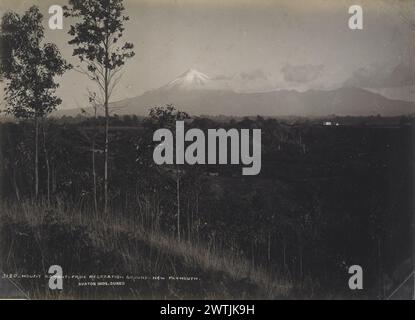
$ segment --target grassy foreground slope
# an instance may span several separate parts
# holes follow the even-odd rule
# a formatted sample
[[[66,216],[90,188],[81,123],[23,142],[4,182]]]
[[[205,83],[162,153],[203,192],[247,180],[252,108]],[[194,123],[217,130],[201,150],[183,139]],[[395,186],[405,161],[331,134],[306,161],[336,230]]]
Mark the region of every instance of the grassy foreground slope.
[[[2,270],[7,274],[16,275],[15,280],[31,299],[53,298],[85,298],[90,299],[115,298],[201,299],[220,298],[229,299],[256,298],[275,299],[292,298],[295,293],[291,282],[258,266],[253,266],[246,260],[231,252],[222,252],[212,244],[197,244],[184,241],[180,242],[155,230],[146,231],[133,219],[111,215],[105,216],[68,209],[62,204],[48,205],[27,202],[11,205],[1,204],[1,230],[0,235]],[[45,276],[51,265],[59,265],[64,269],[63,291],[53,291],[48,288],[48,280]],[[85,284],[93,281],[95,285]]]

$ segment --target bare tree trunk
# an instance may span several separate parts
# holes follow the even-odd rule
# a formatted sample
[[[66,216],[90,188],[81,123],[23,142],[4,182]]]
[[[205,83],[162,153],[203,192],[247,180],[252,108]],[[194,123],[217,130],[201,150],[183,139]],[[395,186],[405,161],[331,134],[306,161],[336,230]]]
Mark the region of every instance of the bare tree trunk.
[[[187,237],[187,241],[190,242],[191,219],[191,214],[190,201],[188,197],[187,201],[186,216],[187,224],[187,228],[185,236]]]
[[[104,213],[107,213],[108,209],[108,168],[109,138],[109,112],[108,107],[109,109],[108,103],[109,95],[108,88],[109,90],[108,68],[105,68],[104,87],[104,97],[105,119],[105,136],[104,159]],[[108,59],[108,49],[106,49],[106,55]]]
[[[15,190],[15,193],[17,201],[20,201],[20,194],[17,182],[16,175],[16,169],[14,165],[13,166],[13,182]]]
[[[35,116],[35,199],[38,199],[39,189],[39,183],[38,164],[38,150],[39,130],[39,123],[37,113]]]
[[[16,174],[16,164],[18,163],[17,158],[18,158],[17,155],[16,155],[13,160],[14,160],[12,164],[11,171],[12,169],[12,181],[14,188],[17,201],[20,201],[20,193],[17,181]],[[9,144],[12,144],[12,142],[10,139],[10,135],[8,134],[7,133],[7,137]]]
[[[46,137],[45,124],[43,120],[42,124],[43,140],[43,149],[45,158],[45,162],[47,171],[47,200],[49,204],[50,202],[50,166],[47,149],[46,144]]]
[[[286,243],[284,239],[283,241],[283,261],[284,271],[287,271],[288,270],[286,258]]]
[[[301,244],[299,247],[299,265],[300,279],[303,279],[303,248]]]
[[[176,184],[177,208],[177,231],[178,241],[180,241],[180,173],[178,167],[177,168]]]
[[[52,183],[52,193],[55,193],[57,188],[56,175],[57,175],[56,171],[56,167],[53,167],[51,171],[52,173],[51,181]]]
[[[254,239],[251,243],[251,262],[253,269],[255,266],[255,250]]]
[[[97,187],[96,174],[95,155],[95,136],[93,137],[92,146],[92,166],[93,184],[93,189],[94,207],[95,213],[96,213],[98,209],[97,196]]]
[[[108,109],[107,102],[106,104],[105,111],[106,115],[105,126],[105,138],[104,159],[104,213],[107,213],[108,209],[108,157],[109,147],[108,149],[109,141],[108,134],[109,128]]]

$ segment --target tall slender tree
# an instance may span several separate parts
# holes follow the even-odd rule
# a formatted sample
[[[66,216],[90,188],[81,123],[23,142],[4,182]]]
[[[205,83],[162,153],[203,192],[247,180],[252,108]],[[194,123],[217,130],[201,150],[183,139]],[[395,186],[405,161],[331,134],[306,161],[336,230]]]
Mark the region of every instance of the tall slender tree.
[[[55,77],[62,74],[70,67],[61,56],[57,46],[51,43],[43,43],[44,35],[44,29],[42,25],[42,15],[37,6],[32,6],[21,16],[14,12],[8,12],[2,17],[1,28],[1,42],[6,49],[1,60],[1,72],[6,81],[5,93],[6,111],[18,118],[30,118],[34,120],[35,132],[34,170],[35,194],[36,199],[39,193],[39,123],[61,103],[61,99],[56,96],[55,92],[59,85],[55,82]]]
[[[105,136],[104,159],[104,212],[108,211],[108,172],[109,150],[109,101],[114,88],[117,84],[120,76],[120,71],[125,63],[126,59],[134,56],[133,44],[128,42],[119,44],[124,32],[124,23],[130,19],[122,13],[125,9],[122,0],[69,0],[69,6],[65,6],[65,16],[74,18],[77,21],[70,27],[69,34],[74,37],[68,42],[75,47],[73,54],[79,57],[80,61],[84,66],[79,69],[97,84],[103,97],[105,116]]]
[[[176,121],[183,121],[191,117],[185,112],[180,111],[175,108],[173,104],[169,104],[163,107],[155,107],[150,110],[149,115],[150,121],[156,126],[162,128],[168,128],[173,131],[176,125]],[[181,184],[181,170],[180,166],[176,164],[175,169],[176,173],[174,178],[176,185],[176,204],[177,208],[176,217],[176,226],[177,238],[179,242],[181,239],[181,198],[180,194]]]
[[[7,51],[6,44],[3,37],[0,36],[0,81],[1,83],[3,79],[2,70],[1,65],[2,67],[2,62],[6,55]]]

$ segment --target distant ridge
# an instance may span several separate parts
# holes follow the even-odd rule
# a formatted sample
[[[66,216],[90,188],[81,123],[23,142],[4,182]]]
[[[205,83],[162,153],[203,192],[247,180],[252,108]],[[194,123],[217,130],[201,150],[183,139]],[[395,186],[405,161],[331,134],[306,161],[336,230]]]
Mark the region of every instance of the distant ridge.
[[[364,89],[353,87],[344,87],[333,90],[310,90],[303,92],[292,90],[274,90],[262,92],[236,92],[230,89],[220,81],[211,78],[205,74],[194,69],[190,69],[165,85],[157,89],[146,92],[139,96],[111,103],[114,112],[120,115],[131,114],[146,116],[151,107],[173,104],[179,109],[193,115],[253,116],[257,115],[270,116],[325,116],[335,114],[339,116],[367,116],[371,115],[394,116],[411,114],[415,113],[415,102],[388,99],[383,96]],[[81,109],[61,110],[54,113],[55,116],[74,115],[81,113]]]

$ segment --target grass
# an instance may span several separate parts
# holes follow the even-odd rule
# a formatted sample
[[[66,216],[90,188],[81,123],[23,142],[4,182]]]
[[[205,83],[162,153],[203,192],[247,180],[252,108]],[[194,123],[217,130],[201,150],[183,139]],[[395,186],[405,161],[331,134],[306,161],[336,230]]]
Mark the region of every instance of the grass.
[[[13,204],[0,203],[1,232],[0,236],[2,269],[6,272],[20,274],[46,274],[50,265],[59,264],[63,269],[64,275],[70,276],[83,275],[128,275],[138,277],[135,281],[129,280],[125,286],[79,286],[79,280],[72,278],[64,279],[64,291],[53,291],[48,288],[46,279],[18,279],[19,283],[31,299],[99,299],[103,298],[122,299],[185,299],[282,299],[292,297],[296,290],[289,279],[258,266],[252,266],[250,262],[232,252],[217,249],[214,244],[204,244],[187,241],[178,241],[173,237],[154,230],[148,231],[135,218],[119,217],[114,213],[105,215],[73,209],[61,201],[51,206],[41,202],[24,201]],[[177,277],[193,277],[197,280],[177,280]],[[164,277],[165,280],[153,279],[154,276]]]

